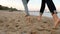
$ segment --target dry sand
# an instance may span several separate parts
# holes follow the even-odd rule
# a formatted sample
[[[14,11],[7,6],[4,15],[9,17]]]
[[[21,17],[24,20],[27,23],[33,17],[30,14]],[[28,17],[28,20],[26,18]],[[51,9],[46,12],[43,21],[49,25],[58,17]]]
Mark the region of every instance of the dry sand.
[[[36,16],[31,16],[30,22],[29,23],[27,22],[25,17],[23,16],[25,16],[24,12],[12,12],[4,11],[0,11],[0,34],[60,34],[60,28],[56,29],[52,29],[54,23],[52,19],[52,18],[47,17],[43,17],[41,21],[38,21]]]

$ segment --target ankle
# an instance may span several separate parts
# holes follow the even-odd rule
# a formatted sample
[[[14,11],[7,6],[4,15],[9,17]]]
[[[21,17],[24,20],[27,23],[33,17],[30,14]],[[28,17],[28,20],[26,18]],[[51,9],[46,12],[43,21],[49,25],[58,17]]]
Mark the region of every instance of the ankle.
[[[25,15],[25,17],[28,17],[30,15]]]

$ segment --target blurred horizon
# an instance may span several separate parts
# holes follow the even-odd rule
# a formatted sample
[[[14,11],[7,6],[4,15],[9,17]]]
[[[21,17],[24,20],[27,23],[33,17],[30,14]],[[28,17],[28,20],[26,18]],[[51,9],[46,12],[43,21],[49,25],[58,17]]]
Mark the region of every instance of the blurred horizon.
[[[11,7],[15,8],[19,10],[24,10],[24,6],[23,5],[22,0],[0,0],[0,5],[7,6],[7,7]],[[28,4],[29,11],[39,11],[41,6],[41,0],[30,0]],[[53,0],[54,3],[56,7],[57,11],[60,11],[60,2],[59,4],[60,0]],[[49,11],[48,6],[47,8],[47,4],[46,3],[45,11]]]

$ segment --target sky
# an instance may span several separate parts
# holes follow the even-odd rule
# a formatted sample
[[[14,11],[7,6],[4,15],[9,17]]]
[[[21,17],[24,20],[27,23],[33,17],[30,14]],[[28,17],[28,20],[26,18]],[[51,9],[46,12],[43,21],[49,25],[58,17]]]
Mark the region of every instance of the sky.
[[[19,10],[24,10],[24,6],[23,5],[22,0],[0,0],[0,5],[11,7],[16,8]],[[28,7],[30,11],[35,11],[40,10],[41,4],[41,0],[30,0],[28,4]],[[60,11],[60,0],[53,0],[54,3],[58,11]],[[45,10],[49,11],[46,3],[46,7]]]

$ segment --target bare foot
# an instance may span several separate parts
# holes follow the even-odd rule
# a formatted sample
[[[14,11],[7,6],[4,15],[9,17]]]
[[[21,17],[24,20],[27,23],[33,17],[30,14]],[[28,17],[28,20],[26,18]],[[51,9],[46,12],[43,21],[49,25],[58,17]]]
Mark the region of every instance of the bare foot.
[[[26,21],[29,22],[30,22],[30,16],[26,16],[28,15],[24,16],[26,17]]]
[[[60,21],[60,19],[59,19],[55,22],[54,27],[55,28],[59,25]]]
[[[41,17],[39,16],[37,16],[37,20],[40,21],[41,19]]]

